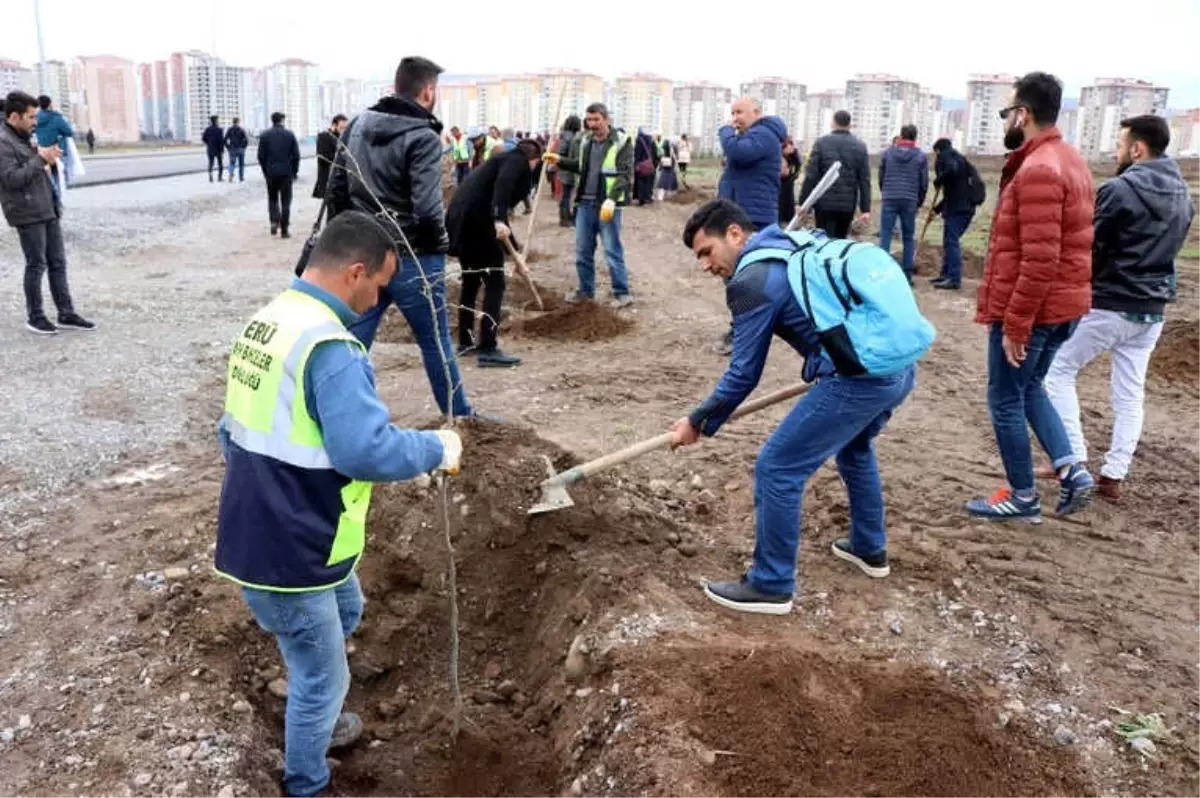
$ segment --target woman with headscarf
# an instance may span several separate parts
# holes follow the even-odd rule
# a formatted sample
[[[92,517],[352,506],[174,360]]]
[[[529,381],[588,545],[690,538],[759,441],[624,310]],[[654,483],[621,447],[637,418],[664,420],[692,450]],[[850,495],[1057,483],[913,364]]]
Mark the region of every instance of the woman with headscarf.
[[[658,193],[659,199],[673,195],[678,191],[678,182],[676,174],[676,152],[668,137],[661,140],[660,147]]]
[[[779,221],[781,225],[785,225],[791,221],[796,211],[796,180],[802,168],[802,160],[794,141],[791,137],[787,137],[783,143],[781,167],[781,182],[779,196]]]
[[[582,123],[578,115],[570,115],[563,123],[555,151],[564,159],[578,159],[581,140]],[[562,185],[559,213],[561,227],[573,227],[574,223],[572,209],[573,189],[577,181],[576,173],[559,170],[558,175]]]

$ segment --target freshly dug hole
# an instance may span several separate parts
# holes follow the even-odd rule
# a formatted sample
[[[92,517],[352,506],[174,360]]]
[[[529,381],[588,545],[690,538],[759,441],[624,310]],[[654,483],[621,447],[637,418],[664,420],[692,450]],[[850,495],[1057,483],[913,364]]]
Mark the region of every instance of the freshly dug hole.
[[[515,319],[505,326],[505,332],[513,337],[538,337],[576,341],[593,341],[611,339],[626,332],[634,326],[634,320],[607,305],[594,302],[582,302],[573,304],[564,303],[557,309],[523,319]]]
[[[940,274],[944,258],[944,249],[941,245],[923,244],[917,254],[915,261],[915,273],[922,276],[932,276]],[[986,260],[985,256],[964,248],[962,252],[962,278],[967,279],[978,279],[983,277]],[[899,256],[899,251],[895,254]]]
[[[1191,387],[1193,391],[1197,391],[1200,381],[1200,323],[1196,320],[1178,320],[1172,319],[1165,323],[1150,362],[1150,374],[1155,377]]]

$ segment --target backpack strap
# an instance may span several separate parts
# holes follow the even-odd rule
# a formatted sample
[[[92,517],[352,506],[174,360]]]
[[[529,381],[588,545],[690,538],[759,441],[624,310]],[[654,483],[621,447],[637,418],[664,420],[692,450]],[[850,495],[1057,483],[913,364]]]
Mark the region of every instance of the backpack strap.
[[[789,250],[787,249],[766,247],[753,250],[740,258],[735,270],[735,275],[748,266],[766,260],[782,260],[786,262],[797,250]]]

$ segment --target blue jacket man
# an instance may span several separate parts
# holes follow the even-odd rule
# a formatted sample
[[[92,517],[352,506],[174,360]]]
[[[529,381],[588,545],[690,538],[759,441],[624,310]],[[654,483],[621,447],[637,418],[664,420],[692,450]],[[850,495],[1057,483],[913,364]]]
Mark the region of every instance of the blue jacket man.
[[[903,268],[911,283],[914,268],[915,250],[915,233],[917,209],[924,203],[928,187],[928,163],[925,154],[916,147],[917,129],[914,125],[906,125],[901,128],[900,136],[895,144],[884,153],[879,165],[879,183],[881,191],[881,230],[880,247],[890,251],[891,238],[896,221],[900,221],[903,243]]]
[[[63,115],[52,107],[52,99],[48,96],[42,95],[38,97],[39,109],[36,116],[36,124],[35,133],[38,146],[45,147],[58,146],[65,152],[67,148],[66,138],[74,138],[73,128]]]
[[[718,196],[739,204],[756,226],[763,227],[775,223],[778,215],[783,142],[787,136],[786,123],[778,116],[763,117],[760,104],[752,98],[745,97],[736,101],[732,108],[733,121],[719,130],[719,138],[727,165],[719,181]]]
[[[261,627],[275,636],[288,671],[283,788],[286,795],[311,796],[323,791],[330,779],[325,751],[354,743],[364,727],[357,715],[341,712],[350,682],[344,642],[362,618],[363,596],[355,570],[363,552],[372,483],[406,480],[433,470],[457,473],[462,444],[456,432],[401,430],[389,423],[389,412],[378,396],[365,348],[346,327],[372,306],[397,269],[397,257],[389,233],[367,214],[348,210],[329,222],[320,235],[305,271],[290,288],[257,313],[238,336],[230,357],[224,414],[217,429],[227,465],[220,498],[215,565],[217,573],[241,586],[243,597]]]
[[[760,451],[755,470],[756,542],[752,568],[739,580],[708,583],[704,593],[717,604],[743,612],[784,615],[791,612],[799,541],[801,501],[807,479],[832,456],[849,491],[850,535],[833,542],[833,553],[876,579],[889,575],[881,482],[872,442],[914,386],[915,366],[888,376],[839,377],[823,354],[816,329],[802,309],[788,281],[785,260],[764,259],[737,270],[738,262],[756,248],[795,249],[791,241],[776,224],[752,234],[752,223],[740,206],[719,198],[700,207],[686,224],[683,241],[696,255],[704,271],[728,279],[727,302],[733,316],[733,350],[729,366],[711,395],[687,416],[672,424],[673,447],[694,444],[701,435],[712,436],[759,383],[773,337],[780,337],[805,358],[804,380],[818,382],[799,400]]]

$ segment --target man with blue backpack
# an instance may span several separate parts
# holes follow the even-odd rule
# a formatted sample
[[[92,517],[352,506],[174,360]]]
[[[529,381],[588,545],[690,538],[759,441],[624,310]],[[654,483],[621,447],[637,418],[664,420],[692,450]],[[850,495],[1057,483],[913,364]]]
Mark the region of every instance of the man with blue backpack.
[[[915,386],[915,364],[932,343],[936,331],[918,310],[906,278],[887,252],[872,244],[829,238],[816,231],[786,232],[774,224],[754,234],[751,221],[739,206],[722,198],[706,203],[689,219],[682,237],[707,272],[729,280],[726,293],[733,320],[733,350],[729,366],[712,394],[690,414],[672,424],[673,446],[693,445],[701,435],[712,436],[759,383],[773,337],[779,336],[805,358],[803,379],[816,383],[796,404],[760,451],[755,470],[756,542],[752,568],[739,580],[709,583],[704,592],[714,603],[743,612],[783,615],[791,612],[799,538],[801,501],[806,481],[832,456],[849,493],[850,515],[849,535],[832,543],[833,553],[874,578],[889,575],[882,489],[872,442]]]

